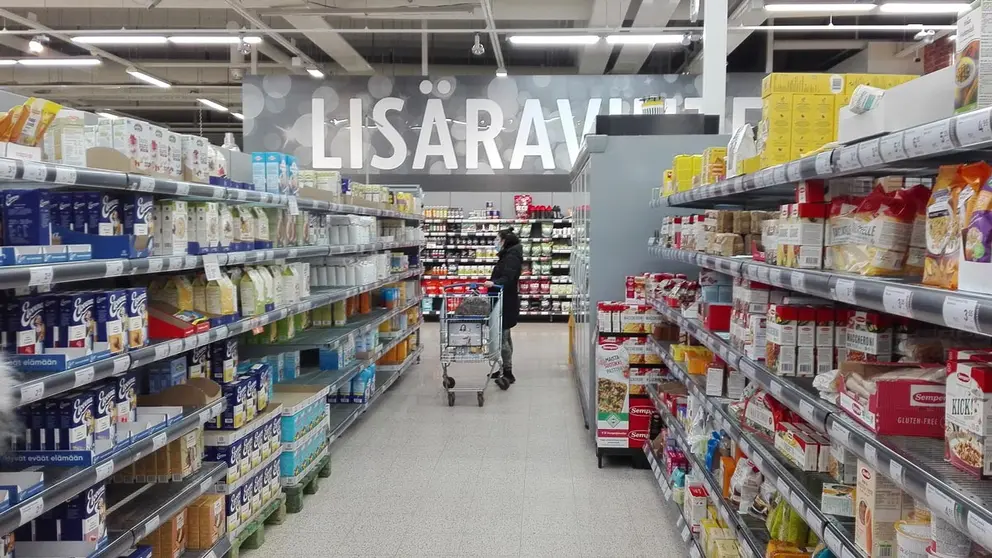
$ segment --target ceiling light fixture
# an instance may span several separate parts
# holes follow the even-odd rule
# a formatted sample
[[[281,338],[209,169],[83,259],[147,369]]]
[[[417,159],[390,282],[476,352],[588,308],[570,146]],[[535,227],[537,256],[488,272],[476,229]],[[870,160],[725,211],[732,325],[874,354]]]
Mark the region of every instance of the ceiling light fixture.
[[[683,35],[675,34],[649,35],[625,34],[606,35],[605,39],[608,44],[632,44],[645,45],[668,44],[678,44],[683,42]]]
[[[213,35],[177,35],[168,37],[169,43],[184,45],[211,45],[234,44],[246,43],[249,44],[258,44],[262,42],[262,38],[258,36]]]
[[[170,88],[171,84],[154,76],[140,71],[132,67],[127,69],[126,73],[139,80],[161,88]]]
[[[16,60],[19,64],[27,66],[41,66],[54,67],[63,66],[67,67],[74,66],[96,66],[102,63],[101,59],[94,57],[69,57],[65,58],[23,58]]]
[[[955,14],[963,12],[969,9],[970,5],[967,3],[953,3],[931,2],[927,3],[903,2],[890,2],[879,5],[879,11],[883,13],[898,14]]]
[[[884,32],[905,33],[909,31],[918,31],[924,29],[931,29],[937,31],[949,31],[956,30],[957,25],[925,25],[921,24],[887,25],[882,24],[868,25],[842,25],[823,24],[819,25],[781,25],[759,26],[739,26],[727,28],[729,32],[751,31],[766,32],[774,31],[775,33],[787,32],[831,31],[844,32],[873,31]]]
[[[108,119],[114,120],[119,118],[119,116],[106,112],[97,112],[96,114],[101,117]]]
[[[98,45],[153,45],[164,44],[168,42],[167,37],[160,35],[83,35],[73,37],[71,41],[77,44]]]
[[[243,114],[238,112],[232,112],[231,115],[235,117],[237,119],[243,121],[245,118]]]
[[[877,6],[872,3],[782,3],[780,4],[766,4],[763,9],[767,12],[774,12],[813,13],[822,12],[826,13],[839,12],[866,12],[874,10]]]
[[[504,68],[498,68],[495,74],[497,78],[503,78],[508,76],[507,70]]]
[[[597,44],[602,38],[596,35],[512,35],[507,39],[511,44],[522,46],[584,46]]]
[[[310,76],[316,79],[322,79],[326,76],[322,71],[316,68],[311,67],[306,70]]]
[[[0,66],[12,66],[17,64],[17,60],[13,59],[0,59]]]
[[[40,35],[34,37],[29,41],[28,46],[30,52],[37,54],[39,54],[45,51],[45,44],[48,38]]]
[[[208,99],[200,98],[196,100],[202,104],[217,111],[222,112],[229,112],[229,109],[226,107]]]

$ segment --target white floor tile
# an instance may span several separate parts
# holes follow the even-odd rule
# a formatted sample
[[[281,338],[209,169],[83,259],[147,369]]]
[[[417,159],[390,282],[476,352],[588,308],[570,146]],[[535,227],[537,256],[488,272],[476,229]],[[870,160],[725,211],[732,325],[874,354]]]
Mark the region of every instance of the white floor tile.
[[[567,368],[567,328],[562,324],[523,323],[514,330],[516,384],[504,392],[491,383],[485,394],[485,407],[478,408],[475,393],[459,393],[454,407],[449,409],[440,386],[436,323],[424,325],[422,339],[425,349],[422,360],[332,447],[333,472],[316,495],[305,497],[303,513],[288,516],[284,525],[267,528],[265,545],[259,550],[246,552],[246,558],[314,556],[352,556],[523,557],[586,556],[631,558],[644,555],[686,555],[685,548],[674,528],[675,516],[670,505],[660,505],[651,474],[620,464],[597,469],[592,433],[584,429],[572,379]],[[456,370],[454,366],[448,372],[466,385],[484,378],[480,370]]]

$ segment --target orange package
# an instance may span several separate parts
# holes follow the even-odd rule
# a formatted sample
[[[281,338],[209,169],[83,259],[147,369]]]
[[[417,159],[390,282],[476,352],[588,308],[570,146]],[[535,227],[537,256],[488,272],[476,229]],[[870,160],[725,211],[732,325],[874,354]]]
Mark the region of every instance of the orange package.
[[[962,248],[962,233],[967,223],[967,218],[976,201],[979,190],[992,174],[992,167],[983,162],[960,166],[947,166],[941,167],[927,206],[926,239],[926,255],[924,263],[923,284],[954,290],[958,289],[958,281]]]

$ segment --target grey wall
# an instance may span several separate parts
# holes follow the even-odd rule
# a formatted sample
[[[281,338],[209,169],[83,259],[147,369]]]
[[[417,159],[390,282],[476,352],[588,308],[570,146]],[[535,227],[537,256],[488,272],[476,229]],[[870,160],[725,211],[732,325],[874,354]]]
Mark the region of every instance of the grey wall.
[[[558,205],[566,214],[574,205],[572,192],[530,192],[526,191],[485,193],[477,192],[447,192],[425,191],[424,196],[424,205],[450,206],[463,208],[467,212],[471,210],[483,210],[486,206],[486,202],[493,202],[495,208],[501,211],[503,217],[514,217],[514,209],[513,205],[514,195],[527,194],[532,196],[534,205]]]

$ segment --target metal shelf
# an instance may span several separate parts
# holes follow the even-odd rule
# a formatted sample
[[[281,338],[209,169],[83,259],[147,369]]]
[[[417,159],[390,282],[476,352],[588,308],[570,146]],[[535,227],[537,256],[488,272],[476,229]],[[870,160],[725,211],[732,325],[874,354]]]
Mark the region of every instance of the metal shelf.
[[[387,279],[363,286],[323,290],[317,290],[306,300],[253,317],[243,319],[230,325],[213,328],[206,332],[185,338],[158,342],[117,357],[105,359],[86,366],[40,376],[36,374],[25,374],[24,382],[13,387],[13,395],[16,405],[21,406],[43,398],[63,393],[95,381],[99,381],[154,362],[221,340],[251,331],[256,328],[314,308],[324,306],[391,283],[419,275],[423,269],[415,268],[391,276]]]
[[[108,527],[110,542],[102,549],[91,556],[91,558],[99,556],[115,557],[120,556],[158,528],[161,524],[170,520],[200,496],[211,491],[215,483],[224,478],[226,474],[226,466],[222,463],[206,462],[200,471],[180,483],[166,483],[153,485],[150,489],[143,492],[140,497],[129,502],[112,514],[108,520]]]
[[[356,205],[330,202],[251,190],[245,190],[171,180],[121,172],[39,162],[24,161],[0,157],[0,176],[4,177],[3,181],[8,183],[43,184],[126,190],[165,195],[200,198],[241,203],[257,203],[290,208],[291,199],[295,199],[297,208],[336,213],[353,214],[418,221],[424,220],[422,215]]]
[[[670,480],[665,477],[664,473],[659,464],[659,458],[656,457],[648,442],[644,444],[644,452],[655,476],[658,486],[666,501],[671,501],[672,492]],[[705,555],[697,537],[692,534],[688,524],[683,505],[675,504],[680,516],[676,526],[677,529],[682,529],[682,538],[688,545],[690,540],[692,541],[689,553],[691,558],[700,558]]]
[[[745,175],[735,177],[652,201],[653,206],[710,207],[719,203],[738,203],[750,206],[773,203],[778,200],[794,201],[794,184],[800,180],[858,175],[877,175],[911,173],[934,169],[942,161],[954,160],[955,154],[987,148],[992,144],[992,131],[990,127],[991,108],[984,108],[837,148]]]
[[[44,468],[45,486],[40,493],[17,504],[0,513],[0,532],[9,533],[45,512],[49,511],[97,483],[108,478],[112,475],[187,433],[202,426],[205,422],[220,415],[225,407],[225,399],[221,398],[201,409],[189,410],[188,414],[180,420],[160,433],[136,442],[96,464],[86,467],[63,468],[49,467]]]
[[[195,255],[161,256],[132,259],[108,259],[50,264],[7,266],[0,266],[0,289],[58,284],[130,275],[140,275],[196,269],[204,267],[204,257]],[[421,246],[422,241],[404,241],[400,242],[382,242],[360,245],[306,246],[220,253],[211,255],[221,267],[228,266],[327,256],[361,253]]]
[[[705,377],[689,375],[679,363],[675,362],[667,348],[655,345],[655,349],[673,375],[687,387],[691,396],[701,402],[719,427],[737,442],[739,446],[766,478],[805,520],[821,539],[827,542],[835,556],[867,556],[854,542],[852,526],[846,525],[834,517],[820,512],[820,495],[810,491],[810,487],[822,487],[823,482],[834,482],[827,474],[800,471],[782,458],[770,443],[759,436],[741,427],[738,418],[725,407],[729,400],[705,395],[705,387],[699,384],[705,382]]]
[[[551,222],[558,224],[571,222],[571,218],[525,218],[521,219],[517,218],[425,218],[424,221],[428,223],[521,223],[519,224]]]

